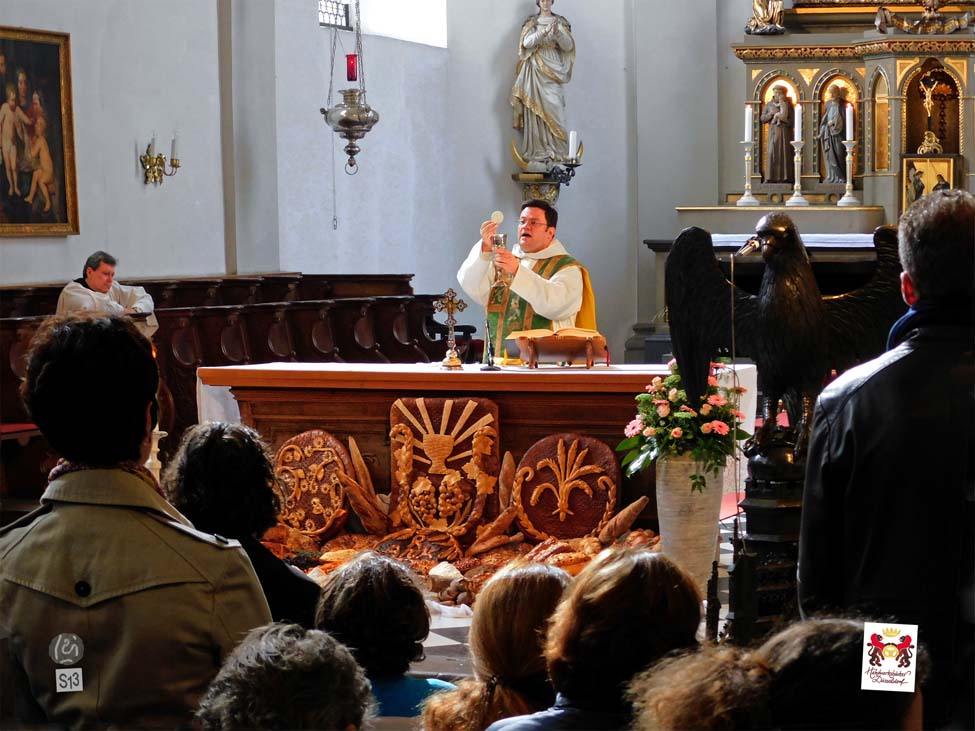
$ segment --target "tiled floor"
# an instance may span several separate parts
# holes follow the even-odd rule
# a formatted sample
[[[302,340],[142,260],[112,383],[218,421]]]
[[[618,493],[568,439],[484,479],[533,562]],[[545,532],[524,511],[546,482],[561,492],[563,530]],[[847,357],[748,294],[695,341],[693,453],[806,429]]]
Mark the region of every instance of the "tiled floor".
[[[425,644],[426,658],[413,666],[412,671],[417,674],[437,677],[448,680],[463,678],[471,675],[471,669],[467,641],[471,617],[449,618],[434,616],[431,619],[431,632]],[[718,589],[721,606],[720,614],[722,621],[728,610],[728,567],[731,563],[733,554],[731,539],[733,532],[733,518],[728,518],[720,523],[721,534]],[[744,530],[744,516],[741,516],[740,532]],[[703,624],[701,634],[703,638]]]

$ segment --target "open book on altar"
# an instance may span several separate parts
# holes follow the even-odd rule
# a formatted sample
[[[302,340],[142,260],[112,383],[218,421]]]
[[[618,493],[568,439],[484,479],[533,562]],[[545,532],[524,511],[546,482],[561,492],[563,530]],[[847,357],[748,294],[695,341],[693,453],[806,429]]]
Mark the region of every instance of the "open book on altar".
[[[609,365],[609,356],[606,346],[606,338],[596,330],[572,327],[556,330],[538,329],[511,332],[505,339],[505,347],[509,357],[520,353],[520,358],[531,368],[536,368],[539,362],[552,362],[572,364],[576,362],[585,362],[587,368],[592,368],[596,359],[604,360]]]

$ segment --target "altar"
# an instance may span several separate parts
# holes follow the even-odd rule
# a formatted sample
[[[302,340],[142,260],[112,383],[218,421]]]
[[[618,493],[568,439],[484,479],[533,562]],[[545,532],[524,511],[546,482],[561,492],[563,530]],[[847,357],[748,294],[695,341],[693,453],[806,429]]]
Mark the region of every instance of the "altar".
[[[581,367],[507,367],[500,371],[482,371],[478,365],[468,365],[457,371],[446,371],[433,364],[288,363],[199,368],[200,420],[237,418],[232,404],[220,396],[229,390],[239,409],[239,420],[257,429],[274,450],[297,433],[313,429],[326,430],[344,442],[354,436],[379,492],[390,489],[390,409],[395,400],[406,397],[479,397],[495,401],[498,411],[500,452],[511,451],[516,461],[539,439],[560,432],[574,432],[592,436],[613,447],[623,438],[623,429],[636,413],[635,395],[644,391],[653,376],[668,374],[667,366],[650,364],[597,366],[588,370]],[[747,389],[740,409],[749,417],[742,427],[750,433],[754,430],[757,376],[755,365],[739,364],[734,370],[741,385]],[[621,504],[651,489],[644,480],[624,480]]]

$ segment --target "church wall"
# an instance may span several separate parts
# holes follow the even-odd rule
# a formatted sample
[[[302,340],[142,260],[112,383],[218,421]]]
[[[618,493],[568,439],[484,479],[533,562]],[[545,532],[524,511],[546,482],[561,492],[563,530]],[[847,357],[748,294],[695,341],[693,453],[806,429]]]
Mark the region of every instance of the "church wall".
[[[165,3],[123,0],[88,0],[79,3],[60,0],[3,0],[0,22],[8,25],[70,33],[80,235],[0,239],[0,283],[7,284],[76,278],[86,256],[96,249],[105,249],[120,258],[120,277],[221,272],[224,268],[224,240],[217,57],[217,3],[194,0],[169,0]],[[137,154],[144,151],[153,130],[157,133],[157,148],[168,157],[172,132],[178,129],[180,151],[185,167],[159,187],[143,185]]]
[[[564,89],[569,129],[577,129],[585,147],[583,163],[570,185],[561,187],[558,238],[589,268],[595,289],[600,330],[607,336],[614,361],[623,362],[623,344],[636,315],[636,263],[638,239],[635,202],[634,117],[632,86],[632,0],[602,3],[581,3],[559,0],[552,9],[570,20],[577,51],[573,77]],[[509,148],[514,133],[508,96],[514,79],[519,32],[523,20],[538,10],[532,0],[498,0],[494,2],[448,2],[448,51],[449,209],[444,212],[451,235],[441,250],[455,269],[477,239],[479,226],[496,208],[506,214],[501,229],[513,241],[521,198],[521,188],[509,178],[516,170]],[[483,308],[473,305],[462,318],[483,330]],[[443,286],[457,286],[452,273]]]

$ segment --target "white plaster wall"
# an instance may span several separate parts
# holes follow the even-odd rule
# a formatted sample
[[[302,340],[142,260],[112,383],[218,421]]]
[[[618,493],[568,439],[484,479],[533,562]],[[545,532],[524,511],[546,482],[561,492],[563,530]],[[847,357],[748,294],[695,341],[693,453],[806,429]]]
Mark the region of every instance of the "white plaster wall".
[[[584,162],[570,186],[561,188],[558,237],[590,271],[596,295],[599,329],[606,335],[615,361],[623,361],[623,344],[636,315],[637,270],[636,265],[635,160],[632,153],[635,138],[633,97],[630,92],[632,68],[631,28],[633,0],[594,3],[560,0],[553,9],[570,20],[577,49],[573,78],[565,89],[568,127],[578,130],[585,146]],[[532,0],[497,0],[493,2],[448,2],[448,123],[451,157],[449,172],[449,210],[445,211],[451,237],[443,251],[456,267],[478,237],[479,224],[497,208],[507,217],[501,229],[513,237],[521,198],[520,187],[509,178],[516,169],[509,151],[512,115],[508,97],[514,78],[519,31],[524,18],[538,10]],[[465,320],[483,327],[483,309],[475,306],[467,311]]]
[[[120,277],[221,272],[223,268],[223,210],[220,153],[220,123],[217,72],[216,3],[197,0],[89,0],[81,3],[62,0],[3,0],[0,15],[1,24],[71,33],[75,140],[80,236],[0,239],[0,284],[76,278],[86,256],[102,248],[120,257]],[[157,131],[157,147],[168,156],[172,130],[178,129],[183,170],[159,187],[143,186],[136,151],[145,148],[152,131]]]

